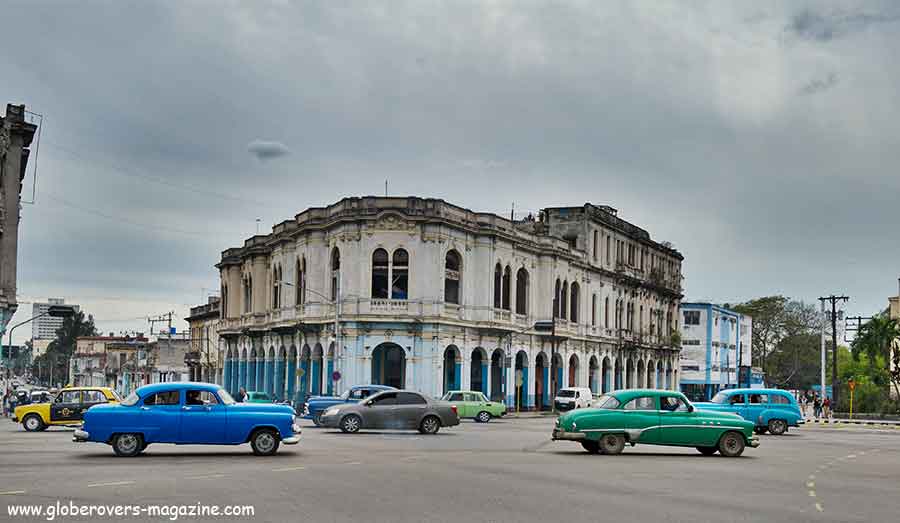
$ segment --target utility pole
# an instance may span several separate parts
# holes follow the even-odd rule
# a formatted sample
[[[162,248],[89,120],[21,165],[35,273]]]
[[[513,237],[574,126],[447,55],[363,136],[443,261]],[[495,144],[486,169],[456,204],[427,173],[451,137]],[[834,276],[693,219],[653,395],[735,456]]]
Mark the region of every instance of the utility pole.
[[[844,341],[850,343],[852,340],[847,339],[847,334],[853,331],[854,335],[857,335],[864,321],[867,322],[873,318],[869,317],[855,316],[857,317],[845,317],[845,330]],[[851,322],[856,322],[855,325]]]
[[[827,297],[820,297],[819,299],[822,303],[823,308],[826,301],[831,303],[832,344],[832,406],[837,407],[838,397],[839,399],[838,382],[837,355],[837,304],[839,301],[848,302],[849,296],[837,296],[833,294]],[[823,400],[826,396],[825,391],[823,387]],[[822,373],[824,373],[824,364]]]

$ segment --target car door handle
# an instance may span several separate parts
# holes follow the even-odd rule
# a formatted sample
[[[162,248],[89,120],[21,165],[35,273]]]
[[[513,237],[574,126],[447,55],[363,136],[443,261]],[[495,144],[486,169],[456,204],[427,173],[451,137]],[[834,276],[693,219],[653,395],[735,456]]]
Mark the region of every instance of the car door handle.
[[[148,411],[150,410],[149,407],[143,406],[142,407],[141,405],[140,410],[144,411]]]
[[[192,409],[188,406],[183,406],[182,405],[181,410],[186,411],[188,411]]]

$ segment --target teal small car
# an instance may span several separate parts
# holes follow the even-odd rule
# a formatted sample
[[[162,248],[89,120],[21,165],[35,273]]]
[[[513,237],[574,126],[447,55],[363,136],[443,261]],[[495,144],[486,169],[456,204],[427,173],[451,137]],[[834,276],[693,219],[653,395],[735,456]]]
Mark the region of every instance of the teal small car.
[[[805,420],[795,399],[790,392],[778,389],[731,389],[723,390],[716,394],[710,402],[694,403],[695,408],[711,411],[726,412],[737,414],[746,420],[754,423],[756,434],[762,434],[768,432],[774,435],[780,435],[786,433],[789,427],[798,427],[804,424]]]
[[[266,392],[262,391],[248,391],[247,403],[272,403],[274,402],[273,398],[269,396]]]

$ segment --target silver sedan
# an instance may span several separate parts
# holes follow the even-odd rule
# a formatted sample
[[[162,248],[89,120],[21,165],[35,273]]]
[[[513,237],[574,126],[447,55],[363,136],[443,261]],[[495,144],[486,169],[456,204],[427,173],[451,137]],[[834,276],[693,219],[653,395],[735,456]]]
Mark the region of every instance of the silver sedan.
[[[357,403],[334,406],[327,409],[321,416],[321,425],[330,428],[339,428],[346,433],[354,433],[362,429],[395,429],[406,430],[417,429],[424,434],[435,434],[443,427],[459,425],[459,417],[455,406],[445,402],[429,398],[417,392],[409,391],[384,391]]]

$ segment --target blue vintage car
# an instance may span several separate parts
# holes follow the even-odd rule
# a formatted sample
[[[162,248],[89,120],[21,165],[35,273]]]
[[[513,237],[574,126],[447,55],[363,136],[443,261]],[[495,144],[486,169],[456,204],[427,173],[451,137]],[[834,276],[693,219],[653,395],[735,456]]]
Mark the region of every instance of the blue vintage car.
[[[299,442],[300,429],[296,422],[293,410],[289,405],[238,403],[220,386],[206,383],[177,383],[171,382],[150,385],[139,388],[118,404],[97,405],[85,411],[83,426],[74,433],[74,442],[96,442],[110,444],[117,456],[136,456],[151,443],[238,445],[249,442],[255,455],[273,455],[281,443],[291,445]]]
[[[803,416],[793,395],[786,391],[778,389],[757,389],[731,389],[723,390],[714,396],[710,402],[694,402],[695,409],[712,410],[735,413],[747,420],[755,423],[755,431],[760,435],[767,431],[776,435],[784,434],[791,426],[796,427],[805,423]]]
[[[393,387],[382,385],[358,385],[352,387],[339,396],[316,396],[310,397],[304,405],[302,412],[303,418],[312,420],[316,426],[321,426],[321,416],[324,411],[335,405],[349,403],[356,403],[377,393],[386,390],[397,390]]]

